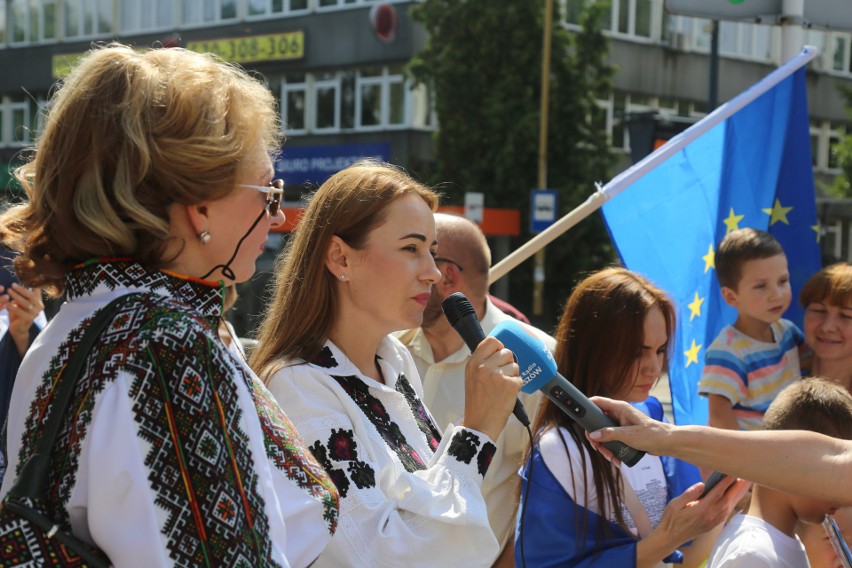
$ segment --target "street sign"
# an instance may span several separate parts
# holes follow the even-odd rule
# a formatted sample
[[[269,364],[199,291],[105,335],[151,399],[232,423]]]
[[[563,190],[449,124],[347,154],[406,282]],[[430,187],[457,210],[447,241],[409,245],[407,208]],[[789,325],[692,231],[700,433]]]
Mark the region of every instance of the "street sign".
[[[686,16],[729,21],[749,21],[765,24],[778,24],[784,15],[783,0],[665,0],[665,7],[668,12]],[[800,20],[790,23],[822,29],[852,30],[852,0],[806,0]]]
[[[530,231],[533,233],[540,233],[555,222],[556,218],[558,200],[558,196],[556,190],[536,189],[531,191]]]
[[[483,220],[484,206],[484,193],[476,192],[466,192],[464,202],[464,217],[477,224],[481,224]]]

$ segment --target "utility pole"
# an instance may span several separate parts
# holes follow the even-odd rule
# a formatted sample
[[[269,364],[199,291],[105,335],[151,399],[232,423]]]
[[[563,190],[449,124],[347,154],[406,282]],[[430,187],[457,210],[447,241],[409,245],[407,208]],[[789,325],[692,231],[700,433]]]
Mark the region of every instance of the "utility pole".
[[[551,49],[553,10],[553,0],[545,0],[545,12],[543,30],[543,47],[541,81],[540,110],[540,126],[537,188],[542,189],[547,189],[547,155],[548,133],[549,97]],[[535,255],[533,306],[533,315],[538,316],[543,315],[543,300],[545,276],[545,250],[543,246]]]

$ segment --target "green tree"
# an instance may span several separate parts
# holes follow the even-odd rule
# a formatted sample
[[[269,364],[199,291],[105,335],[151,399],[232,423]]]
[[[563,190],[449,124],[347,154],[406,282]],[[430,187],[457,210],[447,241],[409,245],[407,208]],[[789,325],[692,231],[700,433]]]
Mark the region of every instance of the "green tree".
[[[537,184],[544,0],[427,0],[413,9],[414,18],[423,24],[429,35],[425,49],[416,56],[407,68],[416,81],[427,84],[433,92],[438,121],[433,183],[438,183],[447,203],[461,204],[465,190],[485,193],[486,206],[521,209],[523,234],[515,247],[529,239],[528,228],[530,192]],[[559,192],[559,215],[566,213],[584,201],[594,191],[594,182],[607,182],[613,160],[601,113],[594,100],[609,96],[613,68],[606,63],[608,44],[598,25],[609,8],[603,3],[574,2],[583,29],[571,33],[561,25],[556,1],[552,43],[548,140],[548,185]],[[612,261],[614,253],[599,213],[581,222],[546,248],[545,323],[553,323],[578,276]],[[511,272],[510,300],[530,312],[533,262],[529,260]]]
[[[835,197],[852,197],[852,133],[847,133],[842,140],[833,146],[831,150],[834,154],[838,166],[842,169],[841,174],[836,177],[830,186],[826,188],[827,193]],[[852,88],[843,86],[839,89],[846,100],[847,108],[847,113],[852,119]]]

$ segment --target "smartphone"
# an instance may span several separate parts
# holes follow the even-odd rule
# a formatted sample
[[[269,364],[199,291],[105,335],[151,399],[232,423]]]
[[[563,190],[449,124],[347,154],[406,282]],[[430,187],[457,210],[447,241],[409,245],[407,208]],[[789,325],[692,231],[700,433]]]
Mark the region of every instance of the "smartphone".
[[[852,554],[842,535],[840,530],[836,522],[832,516],[826,515],[823,525],[828,535],[837,556],[844,568],[852,568]]]
[[[705,482],[705,487],[699,499],[703,498],[708,492],[724,478],[728,475],[717,471],[713,471],[710,475]]]

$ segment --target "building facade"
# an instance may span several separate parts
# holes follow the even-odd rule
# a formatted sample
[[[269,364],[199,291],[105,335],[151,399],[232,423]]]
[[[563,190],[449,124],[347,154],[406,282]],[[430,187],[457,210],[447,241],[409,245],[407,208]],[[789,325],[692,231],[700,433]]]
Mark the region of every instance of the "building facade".
[[[8,173],[23,149],[33,142],[51,89],[73,62],[94,43],[116,40],[141,47],[180,46],[199,51],[212,51],[259,73],[277,97],[288,142],[276,167],[288,185],[287,201],[297,201],[304,189],[361,156],[377,156],[416,171],[432,160],[432,135],[437,126],[427,88],[413,88],[403,74],[403,67],[425,43],[425,33],[411,20],[410,11],[417,1],[333,0],[0,0],[0,188],[15,194]],[[622,155],[619,168],[629,166],[631,144],[625,118],[635,113],[654,112],[658,118],[685,121],[696,120],[708,112],[711,34],[711,21],[666,13],[664,0],[611,0],[603,25],[610,38],[610,60],[617,68],[612,95],[599,102],[602,120],[615,151]],[[807,30],[806,41],[820,49],[820,56],[809,66],[808,83],[814,172],[819,181],[829,180],[839,172],[830,148],[844,136],[849,120],[839,86],[852,86],[852,35],[848,32]],[[718,102],[725,102],[752,85],[781,63],[781,28],[751,23],[720,22]],[[832,208],[823,207],[827,253],[849,257],[848,223],[830,217]],[[580,0],[557,0],[565,27],[577,31]],[[267,271],[283,236],[279,235],[260,267]],[[262,293],[265,279],[260,279],[244,297],[251,302]],[[248,321],[237,323],[241,331],[248,327]],[[246,306],[247,313],[256,313],[256,306]]]

